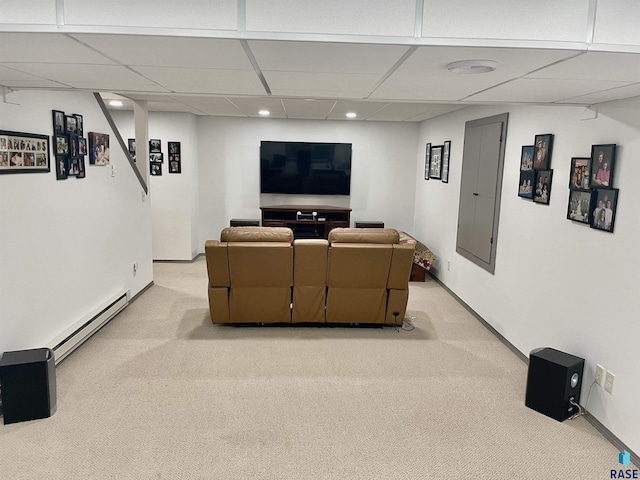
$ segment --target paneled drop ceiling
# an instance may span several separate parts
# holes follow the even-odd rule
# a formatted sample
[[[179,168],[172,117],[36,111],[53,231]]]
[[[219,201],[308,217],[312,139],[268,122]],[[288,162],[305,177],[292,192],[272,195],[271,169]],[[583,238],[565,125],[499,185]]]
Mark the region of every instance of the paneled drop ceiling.
[[[101,91],[108,97],[123,97],[126,108],[132,108],[131,100],[148,100],[149,110],[188,112],[199,115],[258,117],[261,109],[269,110],[272,118],[321,119],[343,120],[348,111],[356,112],[359,120],[416,122],[479,103],[510,103],[591,105],[640,95],[640,57],[633,53],[612,53],[565,49],[470,47],[276,40],[265,40],[110,34],[28,33],[2,32],[0,36],[0,85],[7,87],[5,91],[36,88],[55,90]],[[494,60],[499,67],[491,73],[476,75],[453,74],[445,68],[449,62],[470,59]]]

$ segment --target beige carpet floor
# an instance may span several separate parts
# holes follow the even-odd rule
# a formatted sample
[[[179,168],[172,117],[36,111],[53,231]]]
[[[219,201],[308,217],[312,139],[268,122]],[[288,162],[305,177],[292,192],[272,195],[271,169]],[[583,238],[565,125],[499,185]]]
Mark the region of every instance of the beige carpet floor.
[[[202,257],[192,264],[155,263],[155,284],[57,368],[58,410],[51,418],[0,426],[0,478],[7,479],[528,479],[605,479],[617,465],[617,449],[584,419],[558,423],[524,406],[527,366],[433,280],[410,284],[409,315],[415,318],[412,332],[397,329],[289,327],[241,328],[212,325],[208,318],[206,267]]]

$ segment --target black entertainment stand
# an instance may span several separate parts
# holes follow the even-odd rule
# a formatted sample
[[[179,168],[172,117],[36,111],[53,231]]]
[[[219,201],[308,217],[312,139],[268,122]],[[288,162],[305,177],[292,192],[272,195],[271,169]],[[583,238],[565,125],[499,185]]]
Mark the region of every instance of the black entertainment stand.
[[[329,233],[333,228],[350,226],[350,215],[351,209],[347,208],[329,206],[313,205],[282,205],[276,206],[261,207],[262,215],[262,226],[282,226],[291,228],[294,233],[294,238],[298,239],[307,238],[322,238],[327,239]]]

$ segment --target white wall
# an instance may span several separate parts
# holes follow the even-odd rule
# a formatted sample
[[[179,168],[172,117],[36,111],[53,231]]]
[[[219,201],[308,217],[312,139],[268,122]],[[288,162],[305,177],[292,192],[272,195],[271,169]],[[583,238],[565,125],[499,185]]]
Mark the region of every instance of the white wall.
[[[134,296],[152,281],[150,205],[141,201],[142,188],[112,136],[111,141],[111,160],[117,167],[117,175],[113,178],[109,167],[90,166],[86,159],[86,178],[57,181],[54,163],[50,173],[0,175],[0,351],[42,347],[118,292],[129,290]],[[0,103],[0,130],[52,135],[52,109],[84,115],[85,137],[89,131],[113,134],[92,95],[87,93],[41,92],[22,91],[8,94],[6,103]],[[139,268],[136,278],[132,271],[132,262],[138,262]]]
[[[171,113],[149,112],[149,139],[160,139],[164,160],[162,176],[151,176],[149,182],[149,196],[152,210],[153,240],[153,260],[192,260],[204,247],[200,245],[198,229],[198,144],[196,136],[196,116],[186,113]],[[132,111],[112,111],[111,113],[124,139],[135,138],[134,115]],[[182,173],[176,174],[168,172],[168,142],[181,142]]]
[[[310,121],[203,117],[198,119],[198,132],[200,159],[200,219],[201,249],[206,240],[219,238],[220,230],[228,225],[231,218],[261,218],[260,206],[287,204],[312,204],[346,206],[352,209],[351,220],[382,220],[386,226],[411,231],[413,224],[413,202],[415,183],[415,147],[417,140],[418,128],[417,124],[334,121]],[[352,162],[351,195],[347,196],[260,195],[259,149],[261,140],[352,143]]]
[[[598,362],[616,375],[613,396],[596,386],[592,390],[587,409],[601,422],[633,450],[640,451],[640,412],[637,407],[640,390],[640,355],[637,346],[640,330],[637,314],[640,309],[640,297],[637,293],[640,276],[640,254],[638,248],[640,226],[635,213],[640,205],[635,188],[640,179],[637,159],[640,155],[640,130],[637,123],[637,109],[631,112],[613,108],[603,109],[597,119],[582,122],[583,107],[540,107],[511,106],[469,108],[422,123],[419,136],[419,149],[424,150],[425,143],[452,140],[450,184],[419,179],[416,184],[415,232],[439,257],[435,273],[444,283],[526,356],[533,348],[548,346],[586,358],[581,404],[585,402]],[[455,252],[460,178],[465,121],[505,112],[510,113],[507,138],[495,275],[491,275]],[[620,190],[614,234],[598,231],[566,219],[571,156],[590,156],[591,144],[614,143],[618,145],[614,185]],[[545,133],[555,134],[551,166],[554,173],[549,207],[517,197],[521,146],[533,144],[534,135]],[[416,166],[417,178],[424,168],[423,161]]]

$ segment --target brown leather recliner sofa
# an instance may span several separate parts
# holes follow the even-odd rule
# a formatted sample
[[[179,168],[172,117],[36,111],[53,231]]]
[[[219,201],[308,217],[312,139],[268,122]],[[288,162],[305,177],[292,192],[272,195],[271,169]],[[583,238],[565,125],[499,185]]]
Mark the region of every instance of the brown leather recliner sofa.
[[[209,283],[209,300],[212,323],[297,323],[402,324],[408,299],[408,284],[413,256],[414,244],[399,244],[399,232],[394,229],[371,229],[337,228],[330,231],[328,240],[294,240],[292,230],[284,227],[236,227],[222,229],[220,241],[208,240],[205,246]]]

